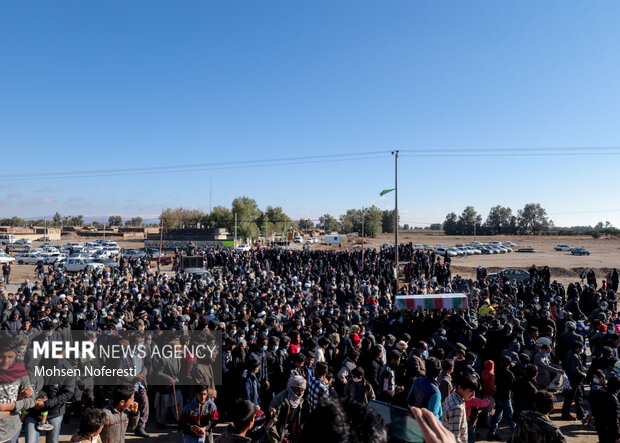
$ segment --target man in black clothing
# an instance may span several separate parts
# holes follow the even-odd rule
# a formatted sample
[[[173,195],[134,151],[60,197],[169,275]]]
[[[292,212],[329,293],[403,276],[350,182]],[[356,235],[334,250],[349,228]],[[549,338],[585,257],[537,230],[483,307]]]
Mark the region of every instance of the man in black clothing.
[[[584,415],[584,411],[581,403],[583,396],[583,383],[586,376],[586,372],[585,365],[582,358],[582,354],[584,351],[584,345],[580,342],[574,342],[572,350],[567,352],[563,367],[570,381],[571,389],[566,393],[564,403],[562,409],[562,419],[569,420],[574,420],[574,416],[570,414],[571,405],[574,399],[575,404],[577,419],[583,419]]]
[[[618,401],[617,395],[620,390],[620,378],[616,377],[612,377],[605,385],[591,392],[590,397],[590,402],[592,409],[592,415],[595,420],[595,425],[600,443],[615,443],[620,437],[620,425],[619,421],[620,411],[620,405]]]
[[[3,275],[5,283],[8,284],[10,283],[10,279],[11,267],[10,263],[6,262],[2,267]]]

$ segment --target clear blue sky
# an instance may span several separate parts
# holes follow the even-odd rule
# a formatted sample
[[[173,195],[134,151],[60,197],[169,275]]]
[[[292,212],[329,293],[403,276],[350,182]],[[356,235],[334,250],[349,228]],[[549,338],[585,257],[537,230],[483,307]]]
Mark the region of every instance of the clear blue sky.
[[[393,185],[392,149],[491,149],[620,145],[620,60],[618,56],[620,3],[613,1],[476,1],[311,1],[101,1],[1,1],[0,6],[0,142],[4,174],[23,174],[13,178],[0,177],[0,217],[62,214],[152,216],[169,206],[209,208],[210,179],[213,183],[213,205],[229,206],[233,197],[245,195],[255,198],[261,207],[280,204],[290,216],[316,218],[327,211],[337,216],[348,208],[376,204],[383,208],[393,208],[393,197],[379,199],[378,192]],[[497,203],[517,209],[529,202],[541,202],[557,225],[593,224],[607,220],[620,227],[620,203],[616,203],[619,155],[472,157],[462,156],[402,158],[399,165],[401,222],[441,222],[448,211],[460,211],[469,203],[484,215]],[[82,171],[351,153],[386,150],[385,158],[342,162],[100,177],[37,179],[37,173]]]

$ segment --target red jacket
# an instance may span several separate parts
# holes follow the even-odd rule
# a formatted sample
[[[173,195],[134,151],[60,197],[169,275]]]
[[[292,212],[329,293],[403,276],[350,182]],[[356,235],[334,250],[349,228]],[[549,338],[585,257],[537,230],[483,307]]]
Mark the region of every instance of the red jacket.
[[[494,362],[491,360],[487,360],[485,363],[485,369],[482,373],[482,383],[483,393],[485,397],[493,397],[496,391],[495,381],[494,366]]]

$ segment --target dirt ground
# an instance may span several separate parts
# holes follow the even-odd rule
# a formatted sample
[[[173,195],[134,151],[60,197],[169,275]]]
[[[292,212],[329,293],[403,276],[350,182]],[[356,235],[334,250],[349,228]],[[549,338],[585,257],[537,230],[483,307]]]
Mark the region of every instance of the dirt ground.
[[[516,267],[527,269],[533,264],[540,266],[546,265],[551,268],[552,278],[566,284],[579,280],[580,269],[594,269],[600,280],[611,268],[620,267],[620,239],[614,238],[568,237],[541,237],[511,236],[509,237],[477,237],[476,241],[512,241],[522,248],[535,248],[537,253],[515,253],[468,256],[452,259],[454,275],[458,274],[464,277],[474,277],[477,265],[481,265],[487,268],[488,272],[493,272],[506,267]],[[593,427],[587,427],[578,422],[569,422],[560,420],[561,403],[557,402],[551,419],[559,426],[570,443],[593,443],[599,440]],[[440,243],[452,247],[458,243],[464,244],[473,240],[473,237],[457,236],[442,236],[414,233],[399,233],[399,243],[429,244],[434,245]],[[146,430],[150,433],[149,441],[158,442],[183,442],[182,435],[171,426],[168,431],[156,430],[151,422]],[[20,283],[26,278],[33,278],[35,265],[20,265],[14,264],[11,276],[11,283],[8,287],[9,292],[15,291]],[[591,256],[573,256],[567,252],[554,252],[553,247],[560,243],[587,248],[591,252]],[[394,243],[394,235],[386,234],[374,239],[364,238],[365,248],[378,248],[382,243]],[[60,441],[69,441],[71,434],[76,430],[77,422],[74,418],[69,424],[63,423]],[[340,248],[360,249],[362,240],[355,235],[349,235],[348,243]],[[141,248],[144,242],[136,241],[124,242],[119,240],[119,245],[124,248]],[[502,424],[499,434],[503,441],[507,441],[511,432]],[[479,428],[477,441],[486,441],[487,428]],[[337,246],[318,245],[311,246],[318,249],[339,249]],[[128,433],[127,440],[138,441],[143,439]],[[219,425],[216,434],[223,430],[224,425]],[[73,240],[64,238],[58,244]],[[171,272],[170,267],[163,267],[164,271]],[[19,438],[20,443],[25,441],[23,435]],[[558,400],[562,401],[562,396],[558,395]],[[40,443],[46,440],[41,436]]]
[[[552,280],[557,280],[565,285],[578,280],[581,269],[594,269],[600,282],[613,267],[620,268],[620,238],[603,238],[595,239],[589,236],[575,237],[545,236],[477,236],[475,240],[480,242],[495,241],[511,241],[517,244],[512,253],[487,255],[472,255],[452,258],[453,275],[460,275],[466,278],[475,278],[477,265],[482,265],[490,273],[509,267],[514,267],[527,270],[533,265],[550,267]],[[473,236],[449,236],[399,232],[399,243],[405,243],[453,246],[474,241]],[[394,243],[394,234],[384,234],[376,238],[364,238],[364,248],[378,248],[385,243]],[[592,253],[588,256],[574,256],[569,252],[557,252],[553,249],[556,244],[567,244],[573,247],[584,247]],[[341,248],[361,249],[362,239],[355,235],[348,235],[348,243]],[[520,248],[534,248],[537,253],[521,253],[513,252]],[[337,249],[337,247],[324,245],[315,245],[321,249]]]

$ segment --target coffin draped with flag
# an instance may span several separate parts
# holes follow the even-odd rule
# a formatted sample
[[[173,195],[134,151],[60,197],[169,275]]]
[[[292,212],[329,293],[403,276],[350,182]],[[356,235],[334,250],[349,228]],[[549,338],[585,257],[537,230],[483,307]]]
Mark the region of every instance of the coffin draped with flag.
[[[424,310],[429,309],[467,309],[468,303],[466,294],[462,293],[449,293],[451,294],[407,295],[396,295],[395,300],[395,307],[402,310],[409,309],[414,310],[420,308]]]

